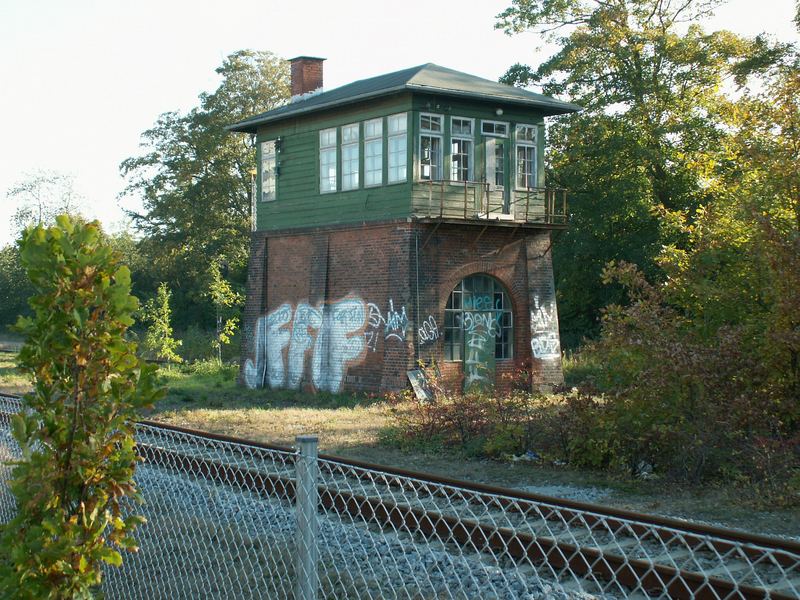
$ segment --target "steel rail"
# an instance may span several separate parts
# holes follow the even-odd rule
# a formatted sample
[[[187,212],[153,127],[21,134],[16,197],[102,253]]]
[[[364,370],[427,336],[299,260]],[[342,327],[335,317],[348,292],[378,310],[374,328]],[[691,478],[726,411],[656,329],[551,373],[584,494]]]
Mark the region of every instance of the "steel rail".
[[[430,510],[400,505],[381,498],[372,498],[349,492],[337,492],[320,485],[320,498],[324,508],[344,511],[353,516],[363,515],[366,508],[379,525],[396,527],[426,537],[447,538],[458,544],[470,543],[479,550],[486,551],[502,548],[516,559],[527,559],[533,563],[545,561],[555,568],[569,567],[574,572],[618,581],[629,586],[643,585],[650,593],[662,593],[677,598],[712,598],[727,597],[788,599],[792,597],[769,588],[739,585],[734,582],[645,560],[632,559],[594,547],[577,546],[557,539],[479,522]],[[328,455],[320,454],[322,461],[363,470],[348,473],[360,479],[373,478],[366,470],[390,476],[385,484],[398,486],[400,480],[391,481],[391,476],[409,478],[414,491],[424,491],[430,496],[448,496],[440,489],[431,490],[429,484],[453,486],[464,501],[463,490],[473,493],[468,504],[495,505],[505,511],[526,514],[535,503],[541,518],[560,521],[569,527],[571,518],[580,517],[583,526],[589,529],[596,527],[614,535],[625,529],[642,536],[653,535],[653,527],[677,530],[692,547],[706,545],[722,553],[737,547],[755,561],[766,554],[758,548],[742,548],[736,544],[757,545],[776,552],[771,555],[783,566],[797,565],[800,543],[782,539],[581,502],[464,481]],[[136,446],[144,459],[164,459],[167,464],[205,478],[213,477],[264,496],[294,497],[294,482],[291,476],[278,475],[220,462],[139,442]],[[295,453],[291,447],[265,443],[152,421],[139,421],[147,427],[186,434],[204,439],[235,444],[227,450],[245,456],[236,446],[242,446],[286,453]],[[663,540],[671,539],[675,533],[656,529],[655,533]],[[19,396],[0,394],[10,399],[19,400]]]
[[[345,491],[333,490],[324,485],[318,485],[320,505],[326,510],[375,523],[383,529],[399,530],[428,539],[470,547],[480,552],[495,554],[500,551],[518,561],[528,560],[532,565],[545,562],[554,569],[568,568],[577,575],[590,575],[631,588],[643,588],[648,594],[685,600],[696,599],[700,600],[726,598],[789,600],[793,597],[769,589],[746,585],[646,560],[633,559],[597,548],[580,546],[549,537],[484,523],[427,509],[411,507],[388,500]],[[147,444],[137,444],[137,449],[145,460],[152,460],[169,468],[243,489],[263,497],[277,496],[286,500],[294,499],[296,486],[291,476],[273,474],[232,465]]]
[[[405,469],[320,453],[319,458],[328,461],[372,471],[484,493],[493,496],[503,496],[507,498],[507,504],[512,505],[514,500],[529,501],[539,504],[549,504],[562,509],[574,509],[578,511],[596,513],[603,516],[638,522],[644,524],[677,529],[683,532],[715,537],[732,542],[759,545],[800,555],[800,542],[699,523],[578,501],[559,498],[542,494],[471,482]],[[281,452],[294,452],[292,447],[248,440],[231,436],[206,432],[190,428],[163,423],[156,421],[144,420],[141,424],[219,441]],[[477,495],[476,500],[485,499]]]

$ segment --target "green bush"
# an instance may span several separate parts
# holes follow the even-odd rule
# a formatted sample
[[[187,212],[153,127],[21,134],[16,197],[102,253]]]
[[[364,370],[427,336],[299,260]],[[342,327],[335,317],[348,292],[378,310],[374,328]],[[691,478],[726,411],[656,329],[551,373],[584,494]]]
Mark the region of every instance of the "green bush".
[[[144,519],[135,515],[123,516],[121,505],[125,499],[139,499],[133,479],[135,460],[133,428],[139,409],[150,406],[161,394],[154,388],[154,369],[142,363],[136,355],[136,346],[124,337],[139,303],[130,293],[130,273],[109,246],[96,223],[73,223],[64,216],[57,218],[57,226],[29,228],[22,237],[20,256],[35,289],[30,304],[35,316],[18,320],[16,329],[27,338],[18,358],[19,369],[33,377],[34,391],[23,396],[24,411],[12,418],[12,431],[22,451],[22,460],[15,462],[9,484],[17,502],[17,515],[3,528],[0,555],[0,597],[28,599],[66,599],[89,598],[100,583],[103,564],[119,566],[122,562],[121,550],[137,550],[131,533]]]

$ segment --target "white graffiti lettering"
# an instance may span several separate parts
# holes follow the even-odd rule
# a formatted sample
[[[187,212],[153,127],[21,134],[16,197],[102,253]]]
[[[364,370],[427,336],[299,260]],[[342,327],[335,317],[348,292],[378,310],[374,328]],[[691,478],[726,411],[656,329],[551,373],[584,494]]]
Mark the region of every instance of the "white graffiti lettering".
[[[427,319],[423,321],[421,325],[418,329],[418,337],[422,345],[438,340],[440,336],[440,334],[437,323],[433,316],[429,315]]]
[[[392,298],[390,299],[385,324],[385,339],[394,338],[401,341],[405,340],[407,329],[409,325],[409,321],[406,312],[405,306],[402,306],[400,311],[395,311]]]
[[[366,312],[363,302],[359,299],[345,299],[323,308],[322,326],[316,340],[312,369],[313,382],[317,389],[333,392],[339,392],[347,364],[360,358],[365,348],[364,337],[359,334],[366,321]]]
[[[292,306],[286,302],[267,316],[266,339],[266,353],[267,380],[271,388],[279,388],[285,385],[285,374],[283,355],[283,350],[288,344],[292,332],[286,327],[290,324],[292,317]]]
[[[364,333],[367,348],[374,353],[377,348],[377,344],[380,338],[380,332],[382,331],[385,321],[378,306],[373,303],[367,304],[368,315],[367,319],[368,323]]]
[[[500,326],[497,316],[490,312],[475,313],[471,312],[464,312],[464,329],[468,334],[481,328],[488,336],[498,336],[500,333]]]
[[[552,358],[556,358],[560,356],[560,344],[558,334],[554,332],[539,334],[532,338],[531,343],[532,351],[535,357],[539,359]]]
[[[264,358],[266,354],[265,346],[266,340],[265,330],[266,322],[266,318],[262,317],[257,320],[256,324],[254,337],[255,353],[255,362],[250,359],[245,360],[243,376],[245,384],[248,388],[253,389],[263,386],[265,362]]]
[[[551,302],[548,306],[541,304],[538,296],[534,296],[534,308],[531,312],[531,326],[532,330],[531,345],[532,352],[535,358],[540,359],[551,359],[560,357],[560,343],[558,333],[555,329],[557,327],[555,302]]]
[[[289,353],[287,358],[288,368],[288,379],[287,386],[291,389],[299,389],[303,376],[306,355],[307,351],[313,347],[316,334],[322,323],[322,316],[319,310],[304,303],[297,305],[294,317]]]
[[[286,387],[298,389],[302,381],[308,352],[313,348],[313,357],[311,362],[312,380],[318,390],[338,392],[342,384],[346,367],[362,356],[365,346],[362,330],[366,323],[366,312],[363,302],[356,298],[346,298],[335,303],[321,307],[314,307],[301,302],[294,311],[289,303],[284,304],[274,311],[258,319],[256,323],[254,340],[255,360],[246,360],[243,371],[244,383],[251,388],[263,387],[266,383],[272,389]],[[289,349],[284,363],[284,350],[288,345]]]

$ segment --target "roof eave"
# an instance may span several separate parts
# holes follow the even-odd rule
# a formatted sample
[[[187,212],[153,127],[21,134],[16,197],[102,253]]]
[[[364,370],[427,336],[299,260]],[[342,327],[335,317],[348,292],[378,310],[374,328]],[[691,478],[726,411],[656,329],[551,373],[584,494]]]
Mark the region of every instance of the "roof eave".
[[[512,104],[529,107],[535,107],[550,116],[578,112],[584,108],[576,104],[556,100],[549,102],[531,98],[527,99],[495,94],[485,94],[477,92],[471,92],[460,90],[437,88],[416,84],[411,84],[406,86],[413,91],[417,91],[442,95],[449,95],[472,98],[508,104]]]
[[[332,101],[319,104],[315,104],[309,107],[303,107],[277,115],[269,116],[269,112],[254,118],[230,125],[225,127],[226,130],[234,132],[256,133],[259,126],[284,119],[292,118],[312,112],[343,106],[359,102],[363,100],[389,95],[407,90],[406,85],[402,85],[371,92],[352,96],[345,99]]]
[[[417,84],[406,84],[353,96],[340,100],[336,100],[304,107],[270,116],[271,111],[250,119],[226,126],[226,130],[233,132],[256,133],[260,126],[285,119],[293,118],[313,112],[347,105],[370,99],[404,91],[421,92],[442,95],[449,95],[524,106],[538,109],[546,116],[553,116],[581,111],[581,106],[575,104],[559,101],[549,102],[536,99],[528,99],[499,95],[431,87]]]

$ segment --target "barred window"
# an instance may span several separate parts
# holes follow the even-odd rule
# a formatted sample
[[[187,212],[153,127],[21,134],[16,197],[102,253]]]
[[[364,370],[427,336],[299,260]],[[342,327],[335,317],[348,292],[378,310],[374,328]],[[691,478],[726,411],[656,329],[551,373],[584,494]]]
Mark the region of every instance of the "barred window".
[[[477,274],[463,279],[454,289],[449,296],[445,310],[444,333],[445,360],[462,361],[464,356],[465,322],[475,322],[477,319],[465,318],[466,313],[481,313],[490,315],[488,320],[495,338],[495,358],[500,359],[512,358],[513,346],[513,312],[509,294],[499,281],[487,275]]]

